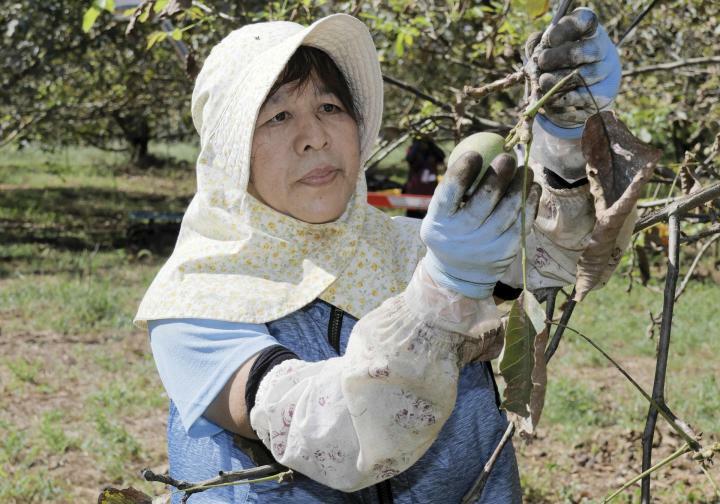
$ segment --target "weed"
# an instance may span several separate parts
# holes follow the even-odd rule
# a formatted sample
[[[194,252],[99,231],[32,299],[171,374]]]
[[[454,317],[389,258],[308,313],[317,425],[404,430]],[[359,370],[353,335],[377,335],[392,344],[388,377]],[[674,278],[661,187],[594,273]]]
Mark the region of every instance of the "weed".
[[[132,464],[140,462],[142,455],[142,449],[140,443],[118,422],[110,419],[102,412],[96,412],[94,418],[95,427],[99,438],[92,441],[92,447],[103,468],[104,473],[110,481],[117,482],[123,481],[133,472],[131,468]]]
[[[38,378],[43,366],[42,362],[38,361],[33,361],[24,357],[20,357],[12,360],[6,360],[5,363],[16,378],[22,382],[34,385],[39,385]]]
[[[40,434],[48,451],[55,454],[62,454],[69,450],[79,448],[79,441],[75,438],[68,435],[62,428],[65,416],[62,411],[55,410],[44,413],[39,428]]]

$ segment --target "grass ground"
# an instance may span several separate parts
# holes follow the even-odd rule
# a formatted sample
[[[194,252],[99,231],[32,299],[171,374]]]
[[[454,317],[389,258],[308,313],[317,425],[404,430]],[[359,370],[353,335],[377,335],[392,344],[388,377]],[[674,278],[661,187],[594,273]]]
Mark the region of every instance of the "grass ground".
[[[92,149],[71,149],[53,154],[31,149],[19,153],[6,149],[0,150],[0,503],[93,502],[102,485],[133,486],[151,494],[163,489],[140,481],[137,470],[148,466],[161,473],[165,466],[164,433],[166,398],[156,374],[145,335],[130,324],[138,301],[164,259],[164,252],[121,247],[130,210],[182,211],[193,191],[192,146],[158,147],[154,153],[177,158],[172,167],[141,172],[122,167],[120,159]],[[515,440],[526,496],[529,503],[595,502],[640,468],[639,440],[648,404],[587,344],[568,333],[550,367],[548,398],[537,439],[529,446]],[[675,311],[667,395],[669,406],[698,430],[704,431],[708,445],[720,432],[720,375],[716,357],[720,349],[717,308],[720,287],[710,280],[692,282]],[[630,293],[625,293],[626,280],[620,275],[578,307],[570,325],[590,336],[612,354],[649,390],[651,386],[656,341],[647,338],[648,311],[658,314],[661,306],[661,271],[656,271],[649,290],[636,284]],[[689,459],[682,459],[654,477],[657,502],[714,502],[711,487]],[[656,459],[674,450],[679,442],[660,422]],[[628,493],[622,502],[637,502],[636,491]]]

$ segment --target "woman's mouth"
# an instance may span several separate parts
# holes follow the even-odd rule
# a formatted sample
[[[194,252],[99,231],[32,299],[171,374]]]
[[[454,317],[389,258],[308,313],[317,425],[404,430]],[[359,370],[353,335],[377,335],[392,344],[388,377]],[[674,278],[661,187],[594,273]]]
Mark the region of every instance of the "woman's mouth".
[[[312,170],[299,180],[300,183],[311,186],[321,186],[333,182],[338,175],[340,170],[332,166],[328,165],[316,168]]]

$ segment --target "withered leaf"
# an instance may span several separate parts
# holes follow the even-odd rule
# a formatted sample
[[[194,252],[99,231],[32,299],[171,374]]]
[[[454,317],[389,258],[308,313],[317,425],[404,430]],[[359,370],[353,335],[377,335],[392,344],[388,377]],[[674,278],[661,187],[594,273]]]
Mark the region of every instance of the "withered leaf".
[[[580,257],[576,277],[576,301],[581,301],[590,290],[599,285],[604,285],[616,267],[631,236],[636,214],[636,204],[642,188],[650,177],[661,155],[661,151],[642,142],[634,136],[611,110],[592,115],[587,121],[581,142],[583,154],[587,162],[586,168],[595,207],[596,222],[589,242]]]
[[[153,500],[151,497],[146,494],[131,487],[124,489],[119,489],[108,487],[103,489],[98,497],[98,504],[152,504]]]
[[[195,80],[200,71],[200,67],[197,62],[191,47],[185,57],[185,70],[186,74],[191,81]]]
[[[188,9],[192,6],[192,0],[170,0],[167,4],[161,11],[159,14],[160,17],[171,17],[178,13],[183,12]]]
[[[499,367],[506,384],[501,407],[507,410],[509,418],[514,422],[521,435],[532,435],[540,417],[543,407],[547,380],[544,353],[548,336],[545,324],[545,312],[531,293],[524,291],[518,299],[514,301],[511,308],[505,333],[505,346]]]
[[[680,171],[679,176],[682,193],[685,195],[689,195],[694,194],[702,190],[702,185],[694,175],[691,165],[696,161],[695,155],[691,152],[687,151]]]
[[[133,32],[136,24],[138,21],[142,23],[146,21],[152,9],[155,0],[143,0],[135,9],[129,21],[125,31],[126,36]]]

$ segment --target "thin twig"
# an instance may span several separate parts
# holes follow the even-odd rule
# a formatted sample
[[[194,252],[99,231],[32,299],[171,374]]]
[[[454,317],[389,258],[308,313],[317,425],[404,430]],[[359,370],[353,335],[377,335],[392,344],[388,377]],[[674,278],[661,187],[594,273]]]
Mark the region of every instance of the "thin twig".
[[[466,86],[464,87],[463,92],[468,96],[478,100],[487,95],[496,91],[510,87],[523,80],[525,76],[524,70],[520,70],[505,77],[494,81],[486,85],[478,87]]]
[[[720,182],[718,182],[694,194],[678,200],[659,211],[639,219],[634,228],[634,234],[658,223],[666,221],[671,214],[681,215],[708,202],[720,197]]]
[[[424,92],[416,87],[388,75],[383,74],[383,81],[413,94],[420,98],[437,106],[446,112],[455,113],[452,106]],[[466,112],[463,116],[473,121],[486,128],[493,129],[510,130],[509,126],[488,119],[475,116]]]
[[[575,295],[575,290],[574,288],[571,294],[567,301],[559,323],[545,352],[544,356],[547,364],[555,353],[558,347],[563,334],[573,312],[576,302],[574,299]]]
[[[553,318],[554,312],[557,295],[560,290],[559,288],[548,288],[546,296],[546,324],[545,329],[548,335],[550,332],[551,325]]]
[[[664,394],[673,314],[679,271],[678,265],[679,261],[679,243],[680,225],[679,216],[674,213],[669,216],[668,228],[669,236],[668,259],[661,326],[658,347],[652,396],[657,405],[664,405]],[[653,437],[658,413],[658,409],[652,404],[649,409],[642,440],[643,455],[642,466],[644,471],[651,467]],[[650,477],[645,477],[642,481],[641,500],[642,504],[650,504]]]
[[[720,234],[714,236],[705,243],[698,252],[690,266],[682,282],[675,295],[675,303],[684,291],[690,280],[694,271],[703,255],[707,250],[716,240],[720,238]]]
[[[565,76],[559,81],[532,106],[525,111],[523,115],[526,117],[534,117],[549,99],[560,90],[569,82],[580,75],[578,69]]]
[[[691,244],[703,238],[720,233],[720,224],[716,224],[710,227],[693,235],[684,236],[680,238],[680,242],[684,244]]]
[[[715,480],[707,468],[705,462],[701,463],[701,468],[703,472],[706,476],[711,484],[715,492],[717,497],[720,497],[720,488]]]
[[[720,63],[720,56],[713,56],[711,57],[707,57],[689,58],[689,59],[663,63],[641,67],[629,69],[622,73],[623,78],[629,77],[640,74],[658,71],[671,70],[682,67],[687,66],[710,64],[715,64]]]
[[[462,500],[462,504],[468,504],[477,500],[481,495],[485,485],[496,462],[500,454],[507,443],[511,438],[516,430],[513,422],[509,422],[508,426],[499,443],[494,450],[488,461],[485,465],[481,473],[471,488],[469,492],[466,493]]]
[[[587,336],[579,331],[569,326],[565,326],[566,329],[579,336],[604,356],[643,396],[652,406],[657,408],[668,423],[685,441],[694,450],[699,452],[702,448],[696,439],[698,436],[692,430],[687,423],[677,417],[669,408],[666,404],[657,403],[626,370],[597,344]],[[560,323],[551,322],[552,324],[561,327]]]
[[[199,482],[189,482],[181,480],[177,480],[166,474],[157,474],[148,468],[141,471],[142,477],[147,481],[159,482],[167,485],[172,486],[181,491],[188,491],[193,493],[197,493],[206,489],[222,484],[252,480],[268,477],[280,477],[288,472],[287,468],[279,464],[271,464],[244,470],[227,472],[221,472],[217,477]]]
[[[616,45],[619,49],[627,39],[629,35],[633,30],[649,13],[655,6],[658,2],[658,0],[652,0],[652,2],[636,17],[628,28],[625,32],[620,38]]]
[[[658,470],[689,451],[690,451],[690,447],[686,444],[684,444],[672,454],[661,461],[653,467],[649,468],[626,483],[618,490],[603,500],[603,504],[608,503],[625,490],[634,484],[639,480],[643,478],[648,478],[650,474]]]
[[[664,198],[655,200],[645,201],[639,201],[636,206],[640,209],[651,208],[663,206],[673,203],[677,201],[683,197],[670,197],[668,198]]]

